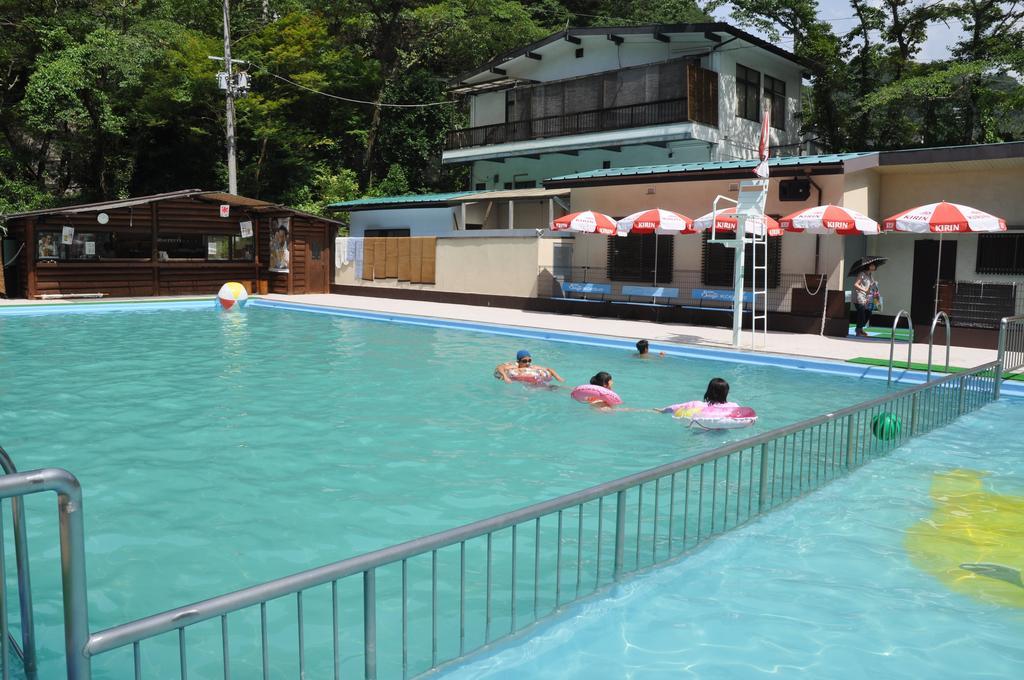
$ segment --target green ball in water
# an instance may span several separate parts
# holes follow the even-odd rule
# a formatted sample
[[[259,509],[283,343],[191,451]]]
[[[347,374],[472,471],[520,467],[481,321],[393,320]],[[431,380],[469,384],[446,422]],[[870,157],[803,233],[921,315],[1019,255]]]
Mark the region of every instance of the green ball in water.
[[[902,421],[897,415],[890,413],[881,413],[873,418],[871,426],[873,435],[881,440],[885,441],[894,439],[901,433],[902,427]]]

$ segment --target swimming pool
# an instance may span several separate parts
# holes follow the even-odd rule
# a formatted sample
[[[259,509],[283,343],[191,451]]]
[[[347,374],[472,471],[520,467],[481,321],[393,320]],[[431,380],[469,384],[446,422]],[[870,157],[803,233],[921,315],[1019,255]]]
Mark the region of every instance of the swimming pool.
[[[0,317],[0,358],[8,374],[0,389],[0,404],[7,415],[2,442],[21,468],[64,466],[80,477],[84,488],[91,621],[94,629],[481,518],[679,458],[751,434],[751,430],[696,436],[657,413],[597,413],[568,399],[566,390],[547,392],[500,384],[490,376],[494,364],[511,356],[525,341],[509,336],[377,322],[253,306],[241,315],[217,314],[205,302],[96,313]],[[629,405],[654,407],[701,396],[709,377],[719,375],[733,383],[732,399],[758,408],[760,431],[884,393],[885,384],[761,366],[682,358],[640,361],[620,350],[531,339],[528,344],[537,362],[556,367],[570,385],[585,382],[596,370],[608,370]],[[60,657],[59,579],[52,568],[57,544],[50,500],[32,497],[27,504],[43,662]]]
[[[683,561],[619,586],[610,597],[576,607],[532,637],[442,675],[452,680],[518,678],[687,678],[824,677],[831,678],[1007,678],[1018,674],[1024,662],[1024,587],[957,569],[959,563],[997,563],[1024,569],[1024,468],[1018,429],[1022,403],[1004,400],[921,438],[797,503],[723,536]]]

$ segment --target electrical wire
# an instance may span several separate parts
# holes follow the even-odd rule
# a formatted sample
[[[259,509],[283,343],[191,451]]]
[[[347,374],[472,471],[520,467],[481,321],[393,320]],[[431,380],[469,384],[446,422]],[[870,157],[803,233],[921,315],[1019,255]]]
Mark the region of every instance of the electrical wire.
[[[425,108],[437,106],[450,106],[458,104],[456,100],[434,102],[415,104],[403,104],[387,103],[356,99],[324,92],[301,84],[287,78],[274,73],[254,62],[246,62],[253,65],[259,70],[272,77],[296,87],[318,95],[350,103],[375,106],[385,108],[400,108],[404,109],[419,108]]]

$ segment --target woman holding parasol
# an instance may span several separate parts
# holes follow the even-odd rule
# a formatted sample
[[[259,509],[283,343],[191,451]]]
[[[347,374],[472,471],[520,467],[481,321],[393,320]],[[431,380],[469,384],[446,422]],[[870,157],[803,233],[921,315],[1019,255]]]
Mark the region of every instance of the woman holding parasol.
[[[877,267],[885,263],[886,258],[874,256],[869,256],[858,259],[851,268],[848,275],[856,277],[853,289],[853,300],[856,311],[856,335],[860,337],[867,337],[868,335],[864,328],[867,324],[871,314],[880,301],[880,295],[878,285],[874,279],[873,274]]]

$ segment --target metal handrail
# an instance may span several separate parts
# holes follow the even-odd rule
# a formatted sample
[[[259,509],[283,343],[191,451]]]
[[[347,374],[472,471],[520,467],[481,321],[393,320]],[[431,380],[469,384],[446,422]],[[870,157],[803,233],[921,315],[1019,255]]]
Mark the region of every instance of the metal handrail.
[[[84,547],[84,526],[82,508],[82,494],[79,482],[71,473],[59,468],[48,468],[19,473],[8,474],[0,477],[0,499],[14,498],[53,490],[58,497],[61,572],[62,578],[64,629],[67,675],[70,680],[89,680],[91,673],[89,660],[86,654],[86,644],[89,639],[87,590]],[[9,659],[3,658],[4,668]]]
[[[926,380],[930,380],[932,371],[932,354],[935,329],[940,318],[944,319],[946,335],[946,351],[945,372],[948,373],[950,364],[951,332],[951,326],[949,317],[945,311],[939,311],[933,319],[930,330],[929,339],[927,370],[927,376]],[[909,359],[908,361],[908,369],[909,367]]]
[[[996,395],[998,399],[1001,389],[1001,382],[1005,373],[1024,367],[1024,315],[1015,315],[1001,318],[998,341],[997,359],[999,363],[998,376],[996,383]]]
[[[12,497],[11,502],[19,598],[22,641],[21,647],[15,646],[16,651],[21,658],[25,674],[31,680],[36,677],[37,663],[34,620],[26,529],[24,507],[20,497]],[[0,445],[0,467],[5,475],[17,474],[17,468],[8,454]],[[9,658],[6,649],[0,649],[5,662]],[[7,577],[0,569],[0,579]],[[7,633],[5,614],[4,619],[4,632]],[[3,641],[8,639],[6,633]]]
[[[907,364],[907,369],[909,369],[911,364],[913,341],[914,343],[914,328],[910,313],[903,309],[900,309],[893,322],[890,343],[890,351],[887,380],[887,384],[891,384],[894,359],[894,351],[897,327],[901,317],[905,316],[908,321],[909,331]]]
[[[727,466],[731,455],[739,453],[741,467],[743,451],[760,451],[760,489],[754,511],[748,506],[748,519],[775,506],[774,478],[767,490],[768,447],[773,445],[773,457],[781,440],[784,472],[787,442],[792,439],[792,456],[797,449],[797,435],[801,435],[800,451],[803,455],[803,434],[820,426],[831,439],[834,461],[841,455],[844,469],[853,467],[879,448],[896,446],[904,438],[952,420],[970,408],[985,404],[994,393],[983,381],[998,363],[992,362],[955,376],[947,376],[711,450],[684,460],[677,461],[479,521],[153,615],[94,633],[89,638],[85,652],[88,657],[132,644],[138,665],[140,641],[177,630],[182,659],[186,658],[184,628],[221,616],[224,633],[225,672],[227,668],[226,616],[230,613],[289,595],[297,596],[300,620],[302,591],[331,583],[335,598],[337,580],[362,573],[365,677],[376,678],[376,569],[401,562],[404,598],[405,561],[414,557],[433,554],[436,571],[436,554],[441,549],[461,546],[464,565],[466,541],[487,536],[490,561],[490,537],[498,531],[512,527],[513,555],[512,559],[513,603],[515,599],[515,534],[517,526],[558,514],[561,547],[561,513],[615,495],[616,513],[613,577],[617,581],[627,572],[624,563],[626,492],[640,487],[641,504],[644,484],[655,483],[655,505],[661,480],[671,476],[674,495],[676,473],[687,472],[687,493],[689,493],[689,471],[700,467],[702,489],[705,464],[713,464],[717,480],[718,462],[725,457]],[[896,410],[910,423],[898,436],[864,440],[864,432],[873,433],[877,416]],[[752,493],[757,483],[752,456],[748,481]],[[791,481],[787,500],[784,483],[781,504],[794,497]],[[726,471],[726,514],[729,510],[728,475]],[[437,666],[436,631],[432,668]],[[824,431],[817,430],[819,451]],[[513,633],[516,629],[514,607],[511,614]],[[739,495],[734,518],[739,522]],[[639,567],[639,532],[636,547]],[[715,533],[713,516],[710,535]],[[485,633],[485,644],[491,640]]]

